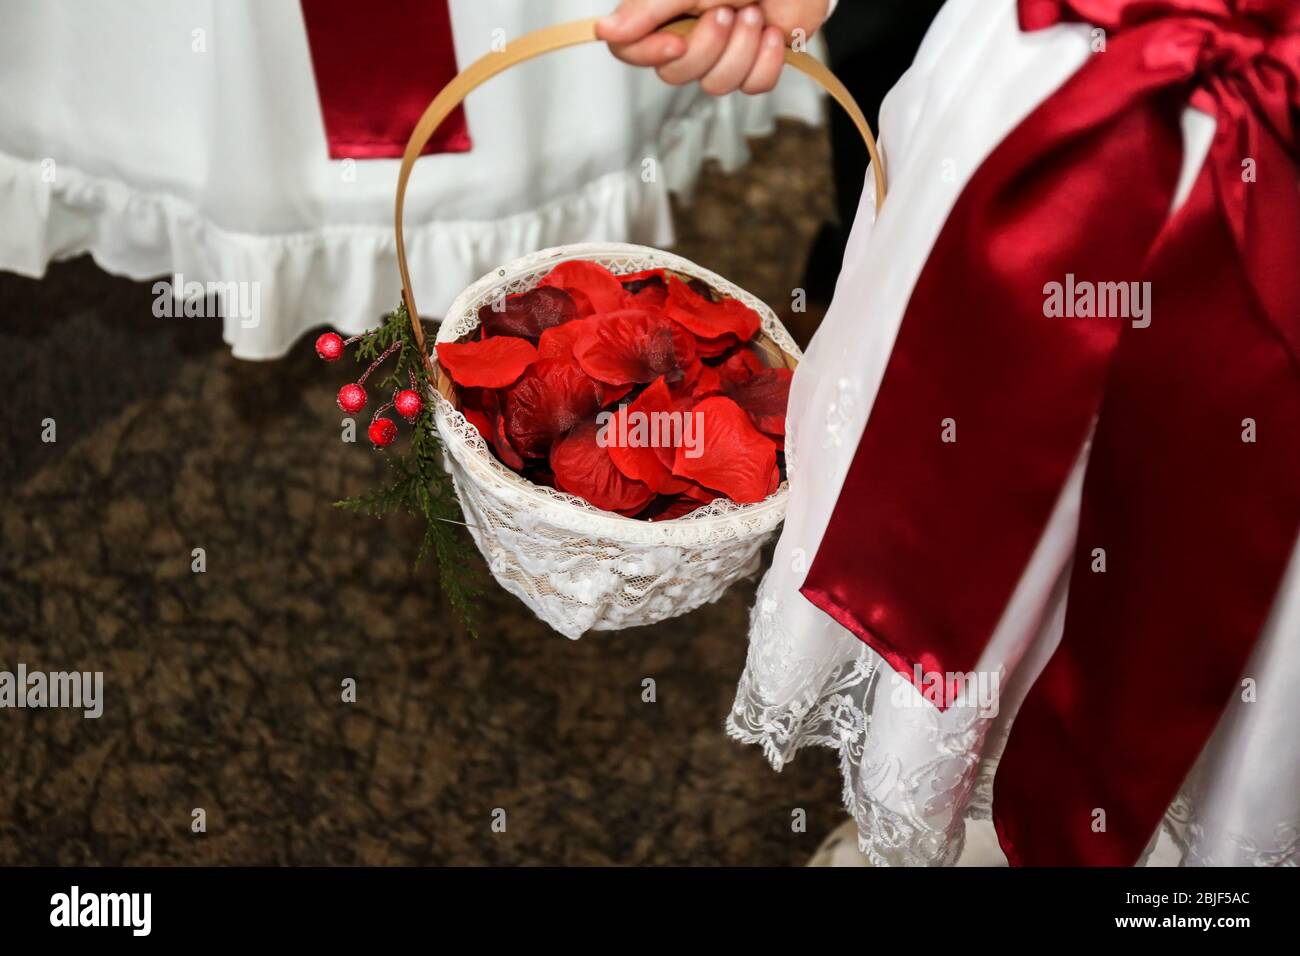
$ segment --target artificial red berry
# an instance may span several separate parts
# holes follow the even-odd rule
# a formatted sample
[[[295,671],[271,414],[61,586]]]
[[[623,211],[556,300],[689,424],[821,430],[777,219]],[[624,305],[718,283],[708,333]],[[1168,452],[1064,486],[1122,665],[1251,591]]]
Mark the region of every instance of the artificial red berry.
[[[358,383],[349,383],[340,389],[337,398],[337,404],[343,410],[350,413],[354,413],[362,409],[367,403],[367,395],[365,389]]]
[[[316,341],[315,348],[320,358],[328,362],[336,361],[342,356],[344,349],[344,341],[338,334],[331,332],[322,334]]]
[[[390,418],[378,418],[371,422],[368,431],[368,436],[371,442],[377,447],[386,447],[394,442],[398,433],[396,425]]]
[[[398,392],[394,399],[394,408],[409,422],[413,422],[419,415],[423,408],[423,403],[418,393],[410,389],[405,389]]]

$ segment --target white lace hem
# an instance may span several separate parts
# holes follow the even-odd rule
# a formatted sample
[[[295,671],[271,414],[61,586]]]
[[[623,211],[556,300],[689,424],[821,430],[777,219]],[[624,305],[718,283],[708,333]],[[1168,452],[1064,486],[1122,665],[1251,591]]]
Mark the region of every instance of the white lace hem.
[[[725,718],[726,735],[742,743],[757,746],[778,774],[805,746],[823,746],[837,752],[843,782],[842,801],[858,830],[858,850],[876,866],[951,866],[961,857],[965,844],[966,820],[991,820],[992,788],[1001,742],[990,748],[987,759],[963,761],[969,772],[946,790],[936,777],[933,790],[946,796],[945,806],[963,807],[946,818],[947,826],[932,826],[915,809],[916,788],[900,783],[897,794],[912,812],[897,810],[863,792],[859,771],[870,718],[859,702],[870,697],[881,674],[881,663],[864,647],[864,654],[842,665],[813,700],[777,707],[762,704],[746,667],[731,713]],[[1235,832],[1210,834],[1198,815],[1196,795],[1186,787],[1169,807],[1159,829],[1171,839],[1183,866],[1300,866],[1300,824],[1280,820],[1265,837]],[[1156,842],[1156,834],[1139,864],[1144,865]]]

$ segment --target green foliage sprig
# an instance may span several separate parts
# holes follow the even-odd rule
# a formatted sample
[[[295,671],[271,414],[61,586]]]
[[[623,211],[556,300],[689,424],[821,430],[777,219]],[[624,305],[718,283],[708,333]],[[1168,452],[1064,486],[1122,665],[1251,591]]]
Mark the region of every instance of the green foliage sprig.
[[[433,419],[432,387],[423,358],[413,340],[409,315],[404,305],[399,305],[377,328],[362,335],[358,342],[357,361],[369,365],[396,343],[401,343],[392,371],[377,383],[376,389],[386,395],[412,382],[425,403],[413,425],[410,441],[405,452],[382,449],[389,471],[387,480],[373,491],[336,502],[335,507],[378,518],[401,510],[424,521],[424,532],[416,560],[417,568],[431,556],[436,563],[440,586],[452,609],[472,637],[477,637],[476,603],[482,592],[472,562],[466,560],[470,547],[461,528],[464,522],[451,479],[442,466],[444,452]]]

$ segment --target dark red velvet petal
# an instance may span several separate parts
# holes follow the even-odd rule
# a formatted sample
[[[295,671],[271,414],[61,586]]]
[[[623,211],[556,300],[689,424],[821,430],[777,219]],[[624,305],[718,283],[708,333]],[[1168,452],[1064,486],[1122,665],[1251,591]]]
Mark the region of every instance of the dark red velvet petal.
[[[723,392],[747,412],[756,427],[769,435],[784,435],[789,393],[793,372],[785,368],[768,368],[742,381],[723,381]]]
[[[672,323],[641,310],[629,309],[604,315],[583,330],[573,345],[573,353],[578,362],[591,377],[609,384],[649,383],[661,375],[671,382],[680,380],[695,357],[693,339]]]
[[[557,287],[569,292],[577,304],[579,317],[616,311],[627,306],[628,296],[618,278],[597,263],[579,260],[559,264],[539,283],[539,287]]]
[[[755,335],[762,324],[758,313],[736,300],[728,298],[713,302],[701,296],[679,280],[668,277],[668,299],[664,309],[666,315],[712,347],[721,346],[727,336],[739,341],[747,341]],[[718,354],[726,349],[721,347],[718,352],[701,350],[701,354]]]
[[[626,477],[614,464],[607,449],[597,439],[599,428],[595,420],[581,422],[552,447],[549,460],[555,477],[556,487],[565,492],[575,495],[604,510],[630,516],[642,510],[656,495],[645,483]]]
[[[673,474],[690,478],[709,488],[716,489],[738,503],[754,503],[768,496],[776,466],[776,452],[770,440],[754,428],[747,413],[729,398],[722,396],[707,397],[695,405],[693,411],[703,416],[703,431],[698,458],[687,457],[688,449],[684,447],[677,449],[674,461]]]
[[[523,472],[524,477],[534,484],[555,488],[555,479],[547,461],[542,459],[529,461]]]
[[[561,359],[542,359],[531,366],[515,386],[506,393],[504,401],[505,432],[519,453],[526,458],[543,458],[547,456],[553,442],[580,422],[593,416],[600,406],[600,396],[594,382],[572,361]]]
[[[578,316],[578,308],[572,296],[560,288],[541,287],[529,291],[507,297],[499,303],[494,302],[482,307],[478,314],[484,337],[513,336],[524,338],[535,343],[544,331],[572,320]],[[498,304],[504,306],[501,312],[493,308]]]
[[[494,422],[494,436],[493,447],[500,460],[507,466],[516,471],[522,470],[525,465],[525,461],[515,449],[505,428],[505,415],[497,415]]]
[[[500,388],[513,384],[537,358],[537,351],[531,343],[521,338],[506,336],[500,336],[483,340],[460,343],[438,343],[437,348],[438,361],[460,387]]]
[[[496,400],[496,394],[493,390],[478,388],[461,388],[459,394],[463,413],[469,418],[468,411],[472,411],[490,419],[491,415],[488,411],[488,402]],[[487,437],[487,433],[483,434]]]

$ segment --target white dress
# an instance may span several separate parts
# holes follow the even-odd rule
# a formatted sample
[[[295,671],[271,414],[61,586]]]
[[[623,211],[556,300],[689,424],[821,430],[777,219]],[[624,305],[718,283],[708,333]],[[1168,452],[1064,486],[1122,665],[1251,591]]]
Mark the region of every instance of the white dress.
[[[224,338],[241,358],[277,358],[307,329],[329,323],[350,334],[371,325],[397,303],[400,293],[391,224],[397,160],[330,161],[299,0],[133,0],[92,4],[77,0],[0,0],[0,268],[38,278],[50,261],[90,252],[103,269],[138,280],[181,274],[186,282],[258,282],[259,314],[255,327],[233,315],[224,320]],[[425,314],[439,317],[457,294],[493,267],[544,247],[590,240],[631,241],[663,247],[673,242],[667,192],[689,190],[706,156],[732,168],[748,158],[744,137],[770,131],[777,114],[819,123],[823,107],[820,91],[804,76],[791,75],[770,96],[710,98],[693,86],[677,89],[613,59],[601,45],[555,53],[494,78],[466,101],[472,152],[422,158],[408,194],[407,245],[417,297]],[[499,29],[509,38],[547,25],[609,12],[613,0],[452,0],[450,6],[458,64],[463,68],[490,50]]]
[[[752,612],[749,655],[726,728],[733,737],[759,745],[778,771],[806,744],[828,746],[838,752],[846,806],[857,823],[860,849],[877,865],[946,865],[960,857],[968,819],[987,819],[993,772],[1014,711],[1060,639],[1087,452],[1085,447],[1040,542],[976,670],[1002,673],[1001,711],[992,719],[954,707],[941,714],[875,653],[799,594],[857,447],[913,286],[961,189],[1002,138],[1082,65],[1089,54],[1089,27],[1076,24],[1025,35],[1018,29],[1015,0],[948,0],[911,68],[885,101],[881,138],[891,191],[878,219],[869,187],[854,226],[834,300],[793,380],[787,436],[792,491],[787,522]],[[1300,865],[1300,743],[1292,691],[1300,680],[1300,547],[1296,548],[1270,618],[1245,673],[1257,681],[1256,701],[1233,700],[1166,817],[1161,858],[1206,865]],[[1206,115],[1188,111],[1181,203],[1208,150],[1215,123]]]

